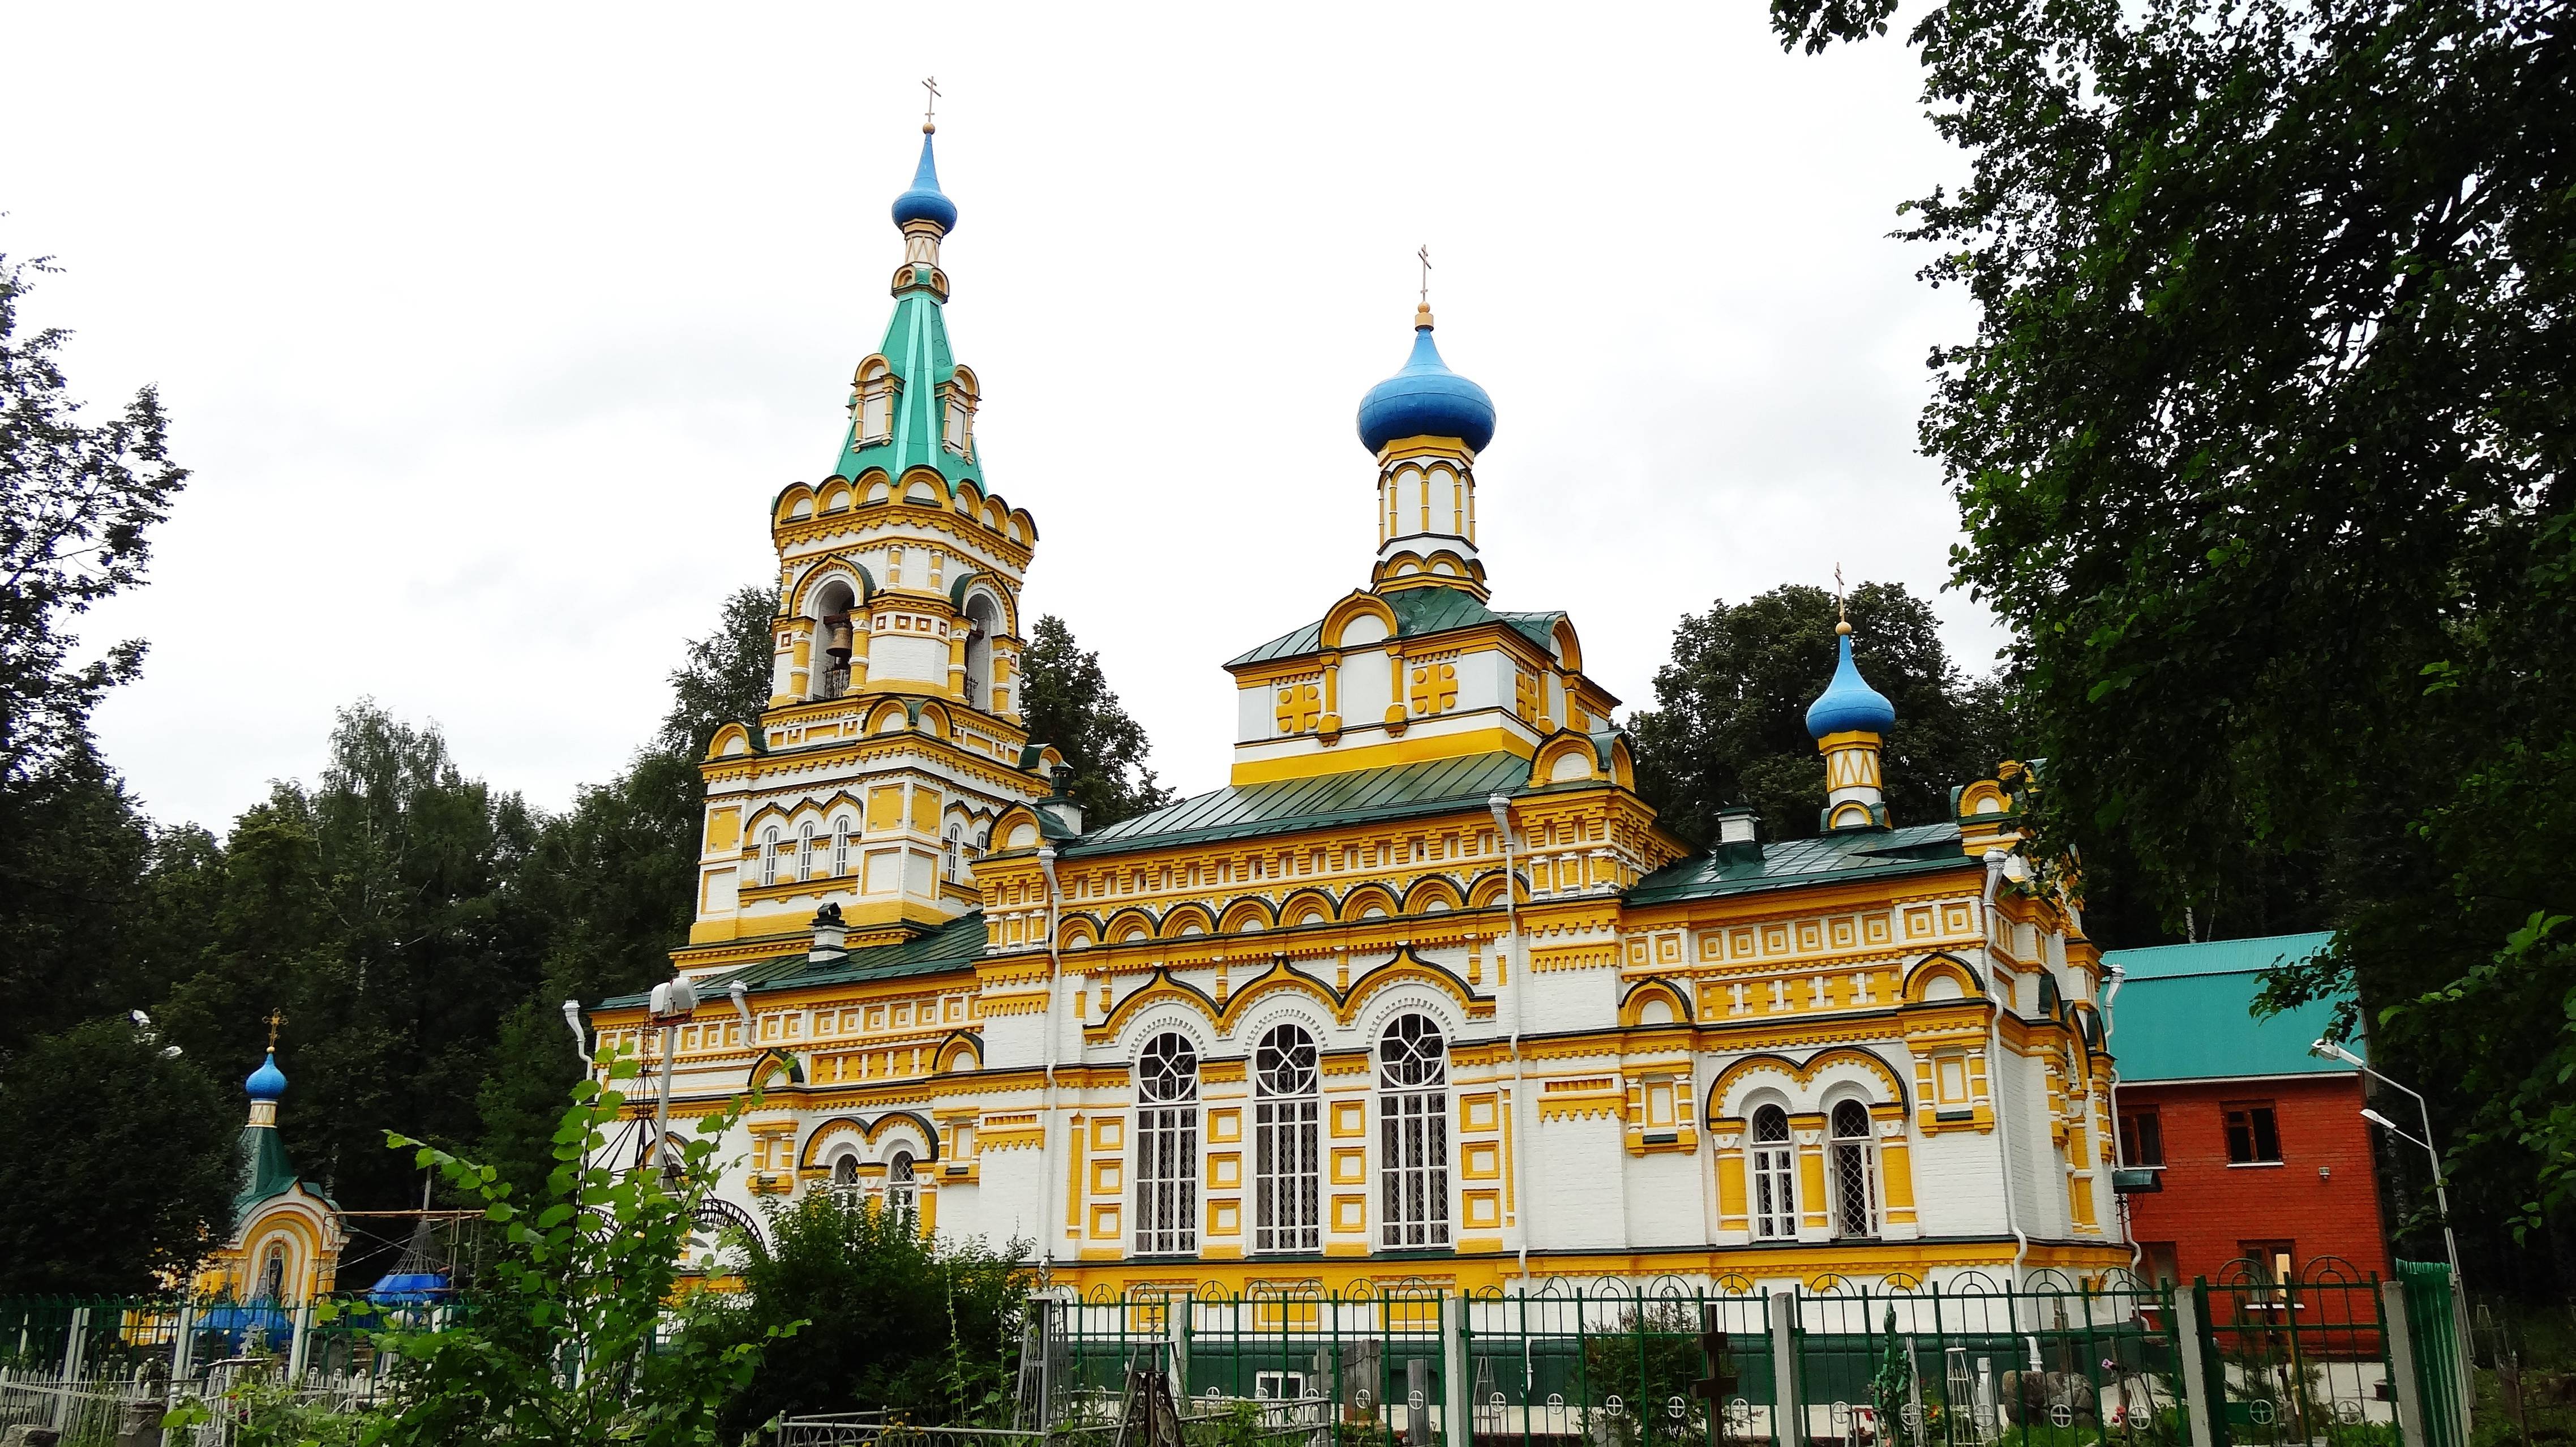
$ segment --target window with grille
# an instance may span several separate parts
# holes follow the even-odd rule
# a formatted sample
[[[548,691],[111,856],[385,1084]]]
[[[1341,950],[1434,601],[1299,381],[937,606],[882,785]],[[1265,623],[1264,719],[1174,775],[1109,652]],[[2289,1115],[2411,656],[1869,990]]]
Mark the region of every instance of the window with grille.
[[[833,839],[833,853],[832,872],[835,877],[845,877],[850,871],[850,846],[852,831],[852,821],[845,816],[836,821]]]
[[[1279,1025],[1265,1034],[1257,1046],[1254,1060],[1258,1094],[1255,1104],[1255,1250],[1265,1252],[1313,1251],[1320,1248],[1319,1104],[1317,1098],[1317,1051],[1313,1039],[1298,1025]]]
[[[760,879],[763,886],[774,884],[776,879],[779,831],[773,826],[764,830],[760,854]]]
[[[1196,1251],[1198,1148],[1197,1058],[1190,1042],[1178,1033],[1165,1033],[1150,1040],[1141,1052],[1136,1070],[1139,1107],[1136,1134],[1136,1252],[1149,1255],[1184,1254]]]
[[[888,1171],[887,1202],[890,1209],[908,1213],[913,1211],[917,1205],[914,1158],[908,1151],[898,1150],[890,1158]]]
[[[2283,1160],[2273,1105],[2269,1102],[2227,1104],[2224,1109],[2228,1157],[2230,1164],[2277,1164]]]
[[[1754,1235],[1761,1239],[1790,1239],[1796,1235],[1795,1169],[1794,1152],[1785,1112],[1780,1107],[1767,1105],[1756,1110],[1753,1119],[1752,1177]]]
[[[859,1198],[860,1188],[858,1170],[859,1163],[855,1155],[844,1155],[833,1163],[830,1189],[834,1196],[844,1204],[854,1204]]]
[[[1878,1189],[1874,1134],[1868,1108],[1859,1101],[1847,1100],[1835,1105],[1830,1117],[1830,1145],[1836,1235],[1840,1237],[1874,1237],[1878,1231]]]
[[[1379,1046],[1380,1090],[1381,1245],[1391,1249],[1449,1247],[1450,1224],[1445,1043],[1436,1024],[1422,1015],[1398,1016],[1384,1031]]]

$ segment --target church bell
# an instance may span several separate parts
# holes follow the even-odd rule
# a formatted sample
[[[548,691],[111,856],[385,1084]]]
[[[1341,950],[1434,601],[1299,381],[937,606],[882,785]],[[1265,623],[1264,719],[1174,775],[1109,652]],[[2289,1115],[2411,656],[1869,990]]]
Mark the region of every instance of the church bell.
[[[853,652],[852,625],[847,615],[834,615],[824,619],[825,637],[825,652],[837,666],[847,666]]]

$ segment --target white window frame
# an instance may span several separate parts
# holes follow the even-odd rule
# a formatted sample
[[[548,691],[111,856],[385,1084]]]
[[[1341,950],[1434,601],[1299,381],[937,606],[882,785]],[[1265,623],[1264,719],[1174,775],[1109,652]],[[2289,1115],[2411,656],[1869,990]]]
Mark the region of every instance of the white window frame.
[[[1319,1056],[1313,1036],[1295,1024],[1282,1024],[1265,1033],[1255,1051],[1255,1253],[1312,1252],[1322,1248]]]
[[[1797,1234],[1796,1150],[1785,1109],[1768,1103],[1755,1109],[1750,1125],[1751,1142],[1749,1149],[1753,1235],[1760,1240],[1794,1239]],[[1766,1124],[1777,1121],[1777,1138],[1766,1138]]]
[[[800,825],[796,877],[801,881],[815,878],[814,855],[815,826],[810,820]]]
[[[1175,1031],[1150,1038],[1140,1053],[1136,1071],[1137,1111],[1134,1201],[1135,1252],[1140,1255],[1166,1256],[1195,1254],[1198,1242],[1199,1146],[1198,1060],[1195,1045]]]
[[[885,1199],[889,1209],[907,1213],[916,1212],[918,1204],[915,1158],[909,1150],[898,1148],[889,1156]]]
[[[1447,1056],[1445,1039],[1436,1022],[1421,1014],[1404,1014],[1390,1021],[1378,1042],[1380,1134],[1380,1248],[1396,1250],[1445,1249],[1452,1245],[1448,1127]]]
[[[833,841],[832,873],[835,878],[848,876],[850,865],[850,846],[853,833],[852,820],[846,815],[836,820]]]
[[[773,885],[776,881],[779,831],[775,825],[764,828],[760,853],[760,881],[763,886]]]

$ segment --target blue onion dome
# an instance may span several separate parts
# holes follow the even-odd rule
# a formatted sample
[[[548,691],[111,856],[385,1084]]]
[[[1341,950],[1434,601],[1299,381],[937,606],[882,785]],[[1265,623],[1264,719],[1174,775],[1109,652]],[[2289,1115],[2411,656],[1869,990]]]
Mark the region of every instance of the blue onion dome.
[[[892,208],[893,219],[898,228],[914,221],[929,221],[940,227],[943,233],[954,230],[958,215],[956,206],[941,192],[935,168],[932,134],[926,125],[920,160],[912,186],[897,197]]]
[[[1805,717],[1810,736],[1819,740],[1834,734],[1857,731],[1883,734],[1896,718],[1892,703],[1863,680],[1854,662],[1848,622],[1839,624],[1838,665],[1825,691],[1812,703]]]
[[[276,1063],[272,1049],[261,1066],[246,1079],[245,1090],[253,1101],[274,1102],[281,1098],[288,1084],[287,1079]]]
[[[1366,392],[1356,416],[1360,439],[1373,455],[1393,440],[1418,436],[1459,437],[1470,452],[1481,452],[1490,441],[1496,426],[1496,410],[1488,394],[1479,385],[1449,370],[1434,343],[1432,316],[1426,304],[1417,311],[1415,344],[1404,367]]]

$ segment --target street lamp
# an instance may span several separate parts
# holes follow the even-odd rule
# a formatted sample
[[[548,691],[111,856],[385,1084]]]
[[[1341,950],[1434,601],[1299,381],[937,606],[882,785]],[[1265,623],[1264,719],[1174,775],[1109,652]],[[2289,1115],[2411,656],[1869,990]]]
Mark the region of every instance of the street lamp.
[[[2421,1094],[2371,1068],[2365,1060],[2339,1043],[2321,1037],[2308,1048],[2311,1055],[2344,1063],[2413,1099],[2418,1106],[2423,1132],[2421,1138],[2408,1133],[2375,1109],[2364,1107],[2361,1116],[2394,1136],[2424,1150],[2430,1162],[2450,1272],[2456,1331],[2458,1335],[2463,1404],[2468,1400],[2469,1348],[2465,1302],[2465,1285],[2448,1209],[2446,1179],[2439,1151],[2434,1144],[2428,1104]]]

